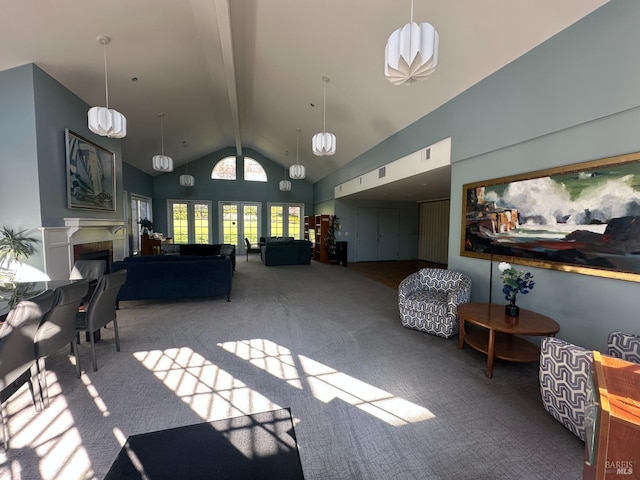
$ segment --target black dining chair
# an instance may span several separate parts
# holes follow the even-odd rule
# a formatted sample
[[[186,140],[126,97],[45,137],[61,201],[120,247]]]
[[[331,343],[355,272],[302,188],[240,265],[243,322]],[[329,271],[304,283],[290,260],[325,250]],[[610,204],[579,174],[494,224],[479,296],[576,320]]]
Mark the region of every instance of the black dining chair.
[[[55,289],[53,306],[49,312],[45,314],[39,325],[34,338],[37,373],[37,378],[43,407],[49,407],[49,399],[46,378],[46,368],[45,361],[46,357],[63,347],[69,344],[75,359],[77,377],[80,378],[81,372],[80,359],[78,353],[78,346],[76,340],[76,316],[80,305],[89,289],[89,280],[79,280],[67,285],[60,286]]]
[[[76,314],[76,331],[81,332],[88,332],[92,352],[93,370],[98,371],[95,347],[95,332],[109,323],[113,322],[114,333],[116,345],[116,350],[120,351],[119,335],[117,321],[117,296],[120,289],[126,280],[127,270],[120,270],[112,273],[103,275],[99,281],[89,303],[86,306],[85,310]]]
[[[48,290],[28,300],[22,300],[11,309],[0,329],[0,418],[3,444],[6,451],[9,444],[9,434],[3,410],[3,405],[24,383],[28,383],[35,410],[40,411],[39,403],[36,399],[40,396],[39,392],[34,392],[34,385],[31,379],[37,376],[36,360],[34,350],[34,339],[37,328],[43,316],[51,309],[54,299],[53,291]],[[36,380],[35,386],[38,387]]]
[[[261,254],[261,249],[258,245],[258,247],[252,247],[250,242],[248,238],[245,237],[246,253],[246,259],[248,262],[249,254],[252,253],[256,253]]]
[[[106,262],[103,260],[80,259],[75,262],[70,274],[69,279],[72,280],[86,279],[90,282],[88,290],[82,303],[88,303],[91,297],[99,279],[106,273]]]

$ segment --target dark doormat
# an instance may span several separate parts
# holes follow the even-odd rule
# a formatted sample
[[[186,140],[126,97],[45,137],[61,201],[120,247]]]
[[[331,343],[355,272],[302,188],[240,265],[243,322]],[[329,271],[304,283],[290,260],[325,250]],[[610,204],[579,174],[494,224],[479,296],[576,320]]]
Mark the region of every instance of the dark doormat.
[[[290,480],[304,479],[290,410],[287,408],[273,411],[130,436],[118,455],[104,480],[143,479],[155,480],[160,479],[180,480],[185,479],[214,479],[218,480],[235,479],[267,479]]]

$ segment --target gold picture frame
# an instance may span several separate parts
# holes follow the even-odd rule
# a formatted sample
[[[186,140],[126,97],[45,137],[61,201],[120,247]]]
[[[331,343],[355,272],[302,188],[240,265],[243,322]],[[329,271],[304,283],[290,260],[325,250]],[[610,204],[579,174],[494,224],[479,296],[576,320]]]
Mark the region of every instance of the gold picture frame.
[[[640,282],[640,152],[632,153],[463,185],[463,204],[460,254],[464,256],[502,261],[556,270]]]

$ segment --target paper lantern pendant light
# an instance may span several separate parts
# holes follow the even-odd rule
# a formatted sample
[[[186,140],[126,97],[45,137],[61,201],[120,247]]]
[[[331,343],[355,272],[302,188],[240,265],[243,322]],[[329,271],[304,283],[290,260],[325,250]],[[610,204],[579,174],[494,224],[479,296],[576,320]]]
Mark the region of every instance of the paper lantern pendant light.
[[[108,83],[107,78],[107,68],[106,45],[110,42],[111,38],[105,35],[97,36],[97,42],[103,45],[105,85],[105,91],[106,107],[94,107],[90,108],[87,115],[88,127],[90,131],[101,136],[105,136],[111,138],[123,138],[127,135],[126,124],[126,119],[123,114],[113,109],[109,109]]]
[[[163,126],[163,121],[164,113],[159,113],[158,116],[160,118],[161,130],[161,155],[154,155],[152,158],[152,165],[154,170],[162,172],[173,172],[173,161],[171,157],[164,155]]]
[[[184,174],[179,177],[180,184],[181,186],[192,187],[194,186],[195,182],[195,180],[193,176],[188,174]]]
[[[296,164],[290,166],[289,171],[289,176],[293,179],[304,179],[306,175],[306,170],[303,165],[299,165],[298,160],[299,142],[299,138],[300,128],[297,128],[297,132],[296,155]]]
[[[279,190],[282,191],[290,191],[291,189],[291,183],[290,181],[286,179],[286,173],[287,171],[285,167],[284,173],[285,171],[284,179],[279,182]]]
[[[419,80],[423,80],[435,71],[438,61],[438,53],[439,35],[433,26],[428,23],[416,24],[413,20],[413,0],[411,6],[411,22],[390,34],[385,50],[385,67],[384,72],[388,81],[395,85],[407,85]]]
[[[326,84],[330,81],[329,77],[323,75],[322,79],[324,83],[323,96],[323,132],[315,135],[312,139],[312,150],[315,155],[320,156],[326,156],[334,155],[336,151],[336,139],[335,135],[326,132]]]

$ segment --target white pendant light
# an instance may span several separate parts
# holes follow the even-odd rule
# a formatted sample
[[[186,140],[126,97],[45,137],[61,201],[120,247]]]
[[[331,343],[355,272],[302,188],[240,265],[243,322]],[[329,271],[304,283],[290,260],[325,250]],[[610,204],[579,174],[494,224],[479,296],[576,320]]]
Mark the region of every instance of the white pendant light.
[[[390,34],[385,50],[385,64],[384,73],[388,81],[395,85],[407,85],[419,80],[423,80],[436,70],[438,59],[438,51],[439,35],[432,25],[428,23],[417,24],[413,22],[413,0],[411,4],[411,22]]]
[[[97,36],[97,42],[103,45],[105,81],[105,87],[106,107],[92,107],[88,112],[88,128],[93,133],[111,138],[122,138],[126,136],[126,118],[119,112],[113,109],[109,109],[108,85],[107,76],[107,68],[106,45],[112,40],[106,35]]]
[[[285,167],[284,173],[285,171],[284,179],[279,182],[279,190],[282,191],[290,191],[291,189],[291,183],[290,181],[286,179],[286,173],[287,171]]]
[[[180,176],[180,185],[182,186],[189,187],[193,187],[195,184],[195,180],[193,176],[188,174],[184,174]]]
[[[163,125],[163,121],[164,113],[159,113],[158,116],[160,118],[161,130],[161,155],[155,155],[152,157],[153,167],[154,170],[162,172],[173,172],[173,161],[171,157],[164,155],[164,144]]]
[[[300,128],[297,128],[296,156],[296,164],[290,166],[289,171],[289,175],[292,179],[296,180],[300,179],[304,179],[306,175],[306,170],[304,166],[298,163],[299,143],[299,134],[301,130]]]
[[[318,156],[333,155],[336,151],[336,139],[335,135],[326,132],[326,85],[330,80],[328,76],[323,75],[322,77],[324,89],[323,90],[323,132],[315,135],[312,140],[312,149],[314,154]]]
[[[181,175],[179,178],[179,182],[181,186],[189,187],[193,187],[195,184],[195,180],[193,176],[188,174],[188,161],[185,165],[185,174]]]

